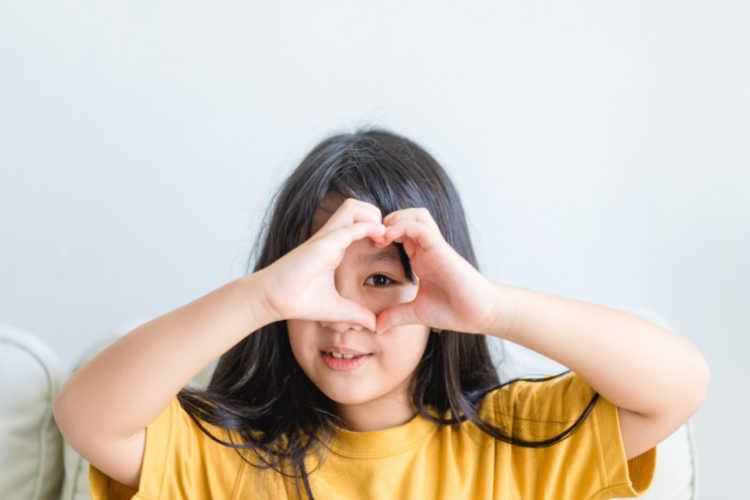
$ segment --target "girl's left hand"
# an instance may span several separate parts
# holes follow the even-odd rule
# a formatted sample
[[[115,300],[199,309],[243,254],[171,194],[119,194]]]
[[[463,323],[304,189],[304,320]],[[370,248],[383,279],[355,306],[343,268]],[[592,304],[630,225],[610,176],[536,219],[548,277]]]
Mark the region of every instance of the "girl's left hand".
[[[423,207],[414,207],[391,212],[383,220],[386,230],[381,239],[375,239],[375,246],[379,248],[385,247],[394,241],[402,243],[412,268],[418,279],[419,288],[414,300],[387,308],[377,315],[377,332],[384,332],[393,327],[404,324],[421,324],[437,329],[471,333],[483,333],[490,334],[497,319],[497,288],[450,246],[441,233],[438,226],[427,209]]]

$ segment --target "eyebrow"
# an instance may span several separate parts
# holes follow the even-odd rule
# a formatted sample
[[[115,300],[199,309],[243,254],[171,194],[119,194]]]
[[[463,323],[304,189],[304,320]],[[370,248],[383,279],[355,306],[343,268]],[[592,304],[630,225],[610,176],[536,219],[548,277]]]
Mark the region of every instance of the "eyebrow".
[[[394,255],[390,250],[386,248],[374,253],[367,254],[360,256],[360,262],[367,264],[382,261],[392,260],[393,261],[400,262],[401,258],[397,255]]]

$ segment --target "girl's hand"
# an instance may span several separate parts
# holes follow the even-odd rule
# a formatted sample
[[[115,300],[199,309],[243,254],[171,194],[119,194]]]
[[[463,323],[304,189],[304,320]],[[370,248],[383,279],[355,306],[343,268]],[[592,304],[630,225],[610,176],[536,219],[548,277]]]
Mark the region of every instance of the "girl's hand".
[[[336,289],[334,278],[336,269],[343,259],[346,249],[355,241],[368,237],[375,241],[381,237],[385,229],[381,222],[382,214],[377,206],[348,197],[338,208],[320,229],[307,240],[265,268],[260,270],[266,275],[266,300],[275,316],[280,320],[293,318],[322,321],[342,321],[360,324],[371,331],[375,332],[376,320],[375,313],[356,302],[343,298]]]
[[[394,241],[401,242],[419,281],[418,293],[413,301],[395,305],[380,312],[377,317],[377,332],[384,332],[395,326],[403,324],[421,324],[434,328],[470,333],[487,333],[495,318],[497,294],[496,287],[450,246],[441,233],[427,208],[417,207],[399,210],[388,214],[383,221],[387,229],[382,239],[376,241],[376,247],[384,247]]]

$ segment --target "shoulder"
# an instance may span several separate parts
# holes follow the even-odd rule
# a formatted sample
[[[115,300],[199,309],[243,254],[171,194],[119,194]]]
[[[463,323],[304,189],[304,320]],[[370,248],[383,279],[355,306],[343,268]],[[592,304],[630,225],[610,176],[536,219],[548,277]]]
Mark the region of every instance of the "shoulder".
[[[594,405],[598,396],[588,383],[576,373],[569,370],[557,374],[553,374],[538,378],[518,378],[505,383],[489,392],[482,403],[481,410],[486,416],[501,423],[512,424],[512,421],[535,422],[542,424],[549,424],[553,427],[558,424],[574,421],[590,406]]]
[[[599,394],[577,372],[567,371],[537,379],[515,379],[489,392],[481,407],[492,423],[519,440],[545,444],[528,446],[501,443],[499,447],[513,457],[512,461],[522,469],[533,470],[545,477],[544,484],[548,491],[568,491],[557,498],[604,498],[640,496],[649,488],[655,471],[656,446],[634,460],[627,461],[617,407]],[[559,472],[563,468],[566,472],[561,479]]]
[[[176,395],[155,419],[146,428],[145,446],[138,490],[132,490],[107,476],[93,466],[89,467],[89,487],[92,499],[107,498],[108,492],[128,492],[127,498],[133,495],[137,498],[170,498],[171,494],[178,492],[190,492],[198,498],[211,496],[220,497],[232,487],[241,468],[242,460],[234,449],[223,445],[210,437],[205,431],[210,432],[216,439],[231,443],[228,432],[224,428],[193,418],[183,407]]]

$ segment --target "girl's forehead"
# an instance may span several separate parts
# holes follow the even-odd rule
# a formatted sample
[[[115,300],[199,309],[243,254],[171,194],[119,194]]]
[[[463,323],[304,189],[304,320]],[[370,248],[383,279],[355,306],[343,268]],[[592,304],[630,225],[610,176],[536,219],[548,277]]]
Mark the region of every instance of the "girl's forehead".
[[[324,197],[319,203],[313,213],[312,220],[312,231],[313,233],[323,225],[345,200],[343,196],[335,194],[329,193],[324,196]]]
[[[316,208],[316,210],[314,211],[312,219],[311,232],[314,233],[323,226],[328,219],[332,215],[333,211],[324,210],[320,208]]]
[[[347,199],[340,194],[334,193],[329,192],[321,199],[316,208],[323,212],[332,213]]]

